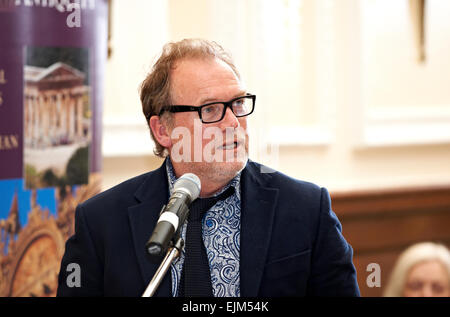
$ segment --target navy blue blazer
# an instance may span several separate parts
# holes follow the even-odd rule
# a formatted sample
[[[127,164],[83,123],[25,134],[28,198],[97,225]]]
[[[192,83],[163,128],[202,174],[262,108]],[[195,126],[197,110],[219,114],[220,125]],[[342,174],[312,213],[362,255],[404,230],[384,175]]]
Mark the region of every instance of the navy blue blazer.
[[[352,260],[353,250],[341,234],[341,225],[331,208],[330,198],[327,190],[310,183],[299,181],[277,172],[271,173],[261,173],[261,165],[249,160],[241,177],[240,289],[242,297],[317,296],[359,296],[356,273]],[[59,275],[57,296],[141,296],[160,264],[149,261],[144,246],[154,229],[161,207],[168,201],[168,184],[164,163],[159,169],[130,179],[84,202],[77,207],[75,218],[75,234],[67,241]],[[154,296],[172,296],[170,270]],[[79,286],[67,283],[67,279],[74,281],[74,270],[70,263],[79,264],[81,278]]]

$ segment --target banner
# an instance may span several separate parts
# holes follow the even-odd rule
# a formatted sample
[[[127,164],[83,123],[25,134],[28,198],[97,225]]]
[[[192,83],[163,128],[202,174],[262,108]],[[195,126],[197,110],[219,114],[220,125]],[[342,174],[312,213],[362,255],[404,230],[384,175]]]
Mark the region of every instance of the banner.
[[[100,191],[101,153],[101,115],[103,95],[104,71],[107,49],[108,6],[106,0],[39,0],[0,0],[0,296],[55,296],[57,287],[57,278],[66,240],[74,233],[74,214],[76,205]]]

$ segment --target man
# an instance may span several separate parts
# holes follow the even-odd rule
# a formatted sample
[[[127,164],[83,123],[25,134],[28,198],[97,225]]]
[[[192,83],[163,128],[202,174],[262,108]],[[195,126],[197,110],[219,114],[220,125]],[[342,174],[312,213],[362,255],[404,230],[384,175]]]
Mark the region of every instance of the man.
[[[203,40],[185,40],[166,45],[161,56],[141,86],[143,110],[156,146],[155,153],[167,159],[159,169],[129,180],[77,206],[75,222],[76,234],[68,240],[60,271],[58,295],[63,296],[141,296],[160,264],[149,260],[145,246],[157,222],[161,208],[167,201],[173,189],[174,182],[185,173],[195,173],[201,181],[200,201],[229,192],[228,196],[208,207],[201,221],[200,245],[189,252],[189,225],[195,221],[189,218],[181,230],[181,237],[186,240],[186,249],[173,264],[156,292],[155,296],[194,296],[199,293],[214,296],[270,297],[275,296],[359,296],[359,291],[352,259],[352,249],[342,236],[340,223],[332,211],[328,191],[312,184],[296,180],[277,172],[265,173],[262,166],[248,159],[247,116],[254,111],[256,97],[248,93],[233,62],[218,44]],[[196,253],[206,261],[207,276],[191,284],[193,258]],[[71,263],[78,264],[82,273],[80,287],[70,287],[67,283],[70,273],[66,268]],[[197,284],[206,285],[206,293],[191,292]],[[190,214],[196,208],[194,200]]]

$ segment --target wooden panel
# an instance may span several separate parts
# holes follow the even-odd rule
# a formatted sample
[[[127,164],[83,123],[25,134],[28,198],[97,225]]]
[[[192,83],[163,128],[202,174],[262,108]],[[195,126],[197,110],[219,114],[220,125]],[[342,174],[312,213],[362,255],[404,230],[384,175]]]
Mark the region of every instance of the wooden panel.
[[[382,296],[383,287],[388,281],[389,275],[394,265],[400,251],[401,250],[395,251],[388,251],[380,253],[375,253],[366,255],[354,256],[354,264],[358,273],[358,283],[360,287],[361,295],[366,296],[375,297]],[[371,272],[367,272],[367,266],[372,263],[376,263],[380,265],[381,271],[381,282],[380,280],[381,287],[379,288],[375,287],[371,288],[367,287],[367,283],[366,282],[367,278]]]
[[[333,204],[333,208],[340,216],[349,217],[359,217],[369,215],[379,215],[385,213],[401,213],[406,211],[419,210],[429,210],[444,209],[448,210],[450,207],[450,186],[448,187],[424,187],[412,189],[399,189],[371,191],[339,192],[331,193]]]
[[[354,250],[354,262],[358,275],[358,281],[362,296],[381,296],[393,266],[400,253],[407,247],[417,242],[430,241],[440,242],[448,246],[450,245],[450,187],[433,188],[399,189],[394,190],[336,193],[332,193],[333,209],[338,216],[343,226],[343,234]],[[366,278],[371,273],[366,271],[367,265],[371,263],[378,263],[381,268],[381,288],[369,288],[366,283]]]
[[[425,212],[422,214],[417,214],[407,215],[400,217],[367,218],[363,218],[356,220],[347,220],[343,217],[343,233],[355,249],[357,255],[373,251],[384,250],[394,247],[399,247],[408,245],[417,241],[432,240],[444,240],[450,238],[450,232],[449,228],[450,220],[450,212]]]

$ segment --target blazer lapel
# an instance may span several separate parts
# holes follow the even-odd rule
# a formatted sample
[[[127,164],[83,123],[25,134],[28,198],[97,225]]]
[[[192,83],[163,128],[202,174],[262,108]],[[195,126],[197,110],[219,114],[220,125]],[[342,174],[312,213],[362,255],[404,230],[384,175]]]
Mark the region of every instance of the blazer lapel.
[[[162,206],[167,202],[168,196],[168,190],[167,175],[165,169],[165,163],[160,168],[149,174],[146,180],[135,193],[135,197],[139,203],[128,208],[128,213],[133,239],[134,246],[145,288],[151,280],[162,260],[156,261],[151,261],[145,250],[145,245],[154,229]],[[171,274],[168,272],[159,287],[154,296],[162,296],[167,297],[171,296]]]
[[[259,169],[259,165],[249,161],[242,174],[241,181],[241,195],[242,199],[241,204],[241,238],[240,261],[240,285],[242,297],[255,297],[257,296],[265,264],[271,237],[272,226],[278,197],[278,190],[265,185],[271,174],[262,174]]]

